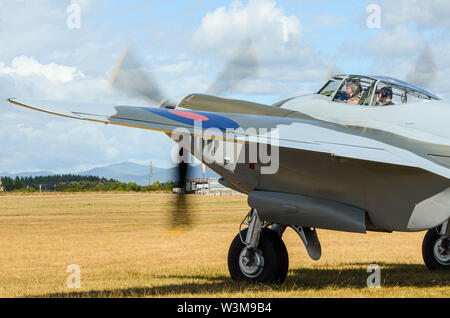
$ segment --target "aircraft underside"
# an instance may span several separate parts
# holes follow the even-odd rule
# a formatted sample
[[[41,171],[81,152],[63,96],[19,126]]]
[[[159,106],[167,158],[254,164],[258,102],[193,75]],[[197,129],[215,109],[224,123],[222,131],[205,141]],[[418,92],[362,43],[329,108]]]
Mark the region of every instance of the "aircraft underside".
[[[279,170],[274,174],[261,174],[261,164],[251,164],[247,162],[235,163],[205,163],[222,177],[230,187],[250,195],[249,203],[258,203],[254,193],[264,192],[266,197],[271,194],[271,199],[279,202],[291,201],[292,209],[280,206],[279,211],[270,211],[263,213],[268,217],[268,221],[314,227],[345,231],[362,232],[366,230],[385,231],[420,231],[436,227],[441,224],[450,217],[450,180],[420,169],[331,156],[324,153],[311,152],[285,148],[279,148]],[[324,212],[315,221],[312,216],[304,217],[309,212],[299,203],[296,209],[294,201],[309,200],[309,208]],[[348,227],[343,220],[339,222],[335,212],[328,212],[330,204],[340,208],[343,214],[343,218],[348,220]],[[323,218],[334,216],[336,223],[328,222],[323,226]],[[249,146],[247,145],[244,150],[248,152]],[[358,226],[351,225],[356,222]],[[364,223],[362,229],[360,223]]]

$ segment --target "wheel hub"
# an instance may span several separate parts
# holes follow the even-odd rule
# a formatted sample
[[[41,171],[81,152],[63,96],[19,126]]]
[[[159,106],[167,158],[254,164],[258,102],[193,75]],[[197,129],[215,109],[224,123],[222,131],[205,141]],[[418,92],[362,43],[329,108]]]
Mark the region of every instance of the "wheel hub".
[[[448,239],[442,238],[438,239],[435,244],[433,249],[434,255],[436,259],[441,265],[445,265],[446,266],[450,265],[450,251],[447,245],[448,245]]]
[[[263,270],[264,266],[264,258],[262,254],[258,249],[254,249],[244,248],[240,254],[239,259],[239,266],[243,274],[249,278],[254,278],[261,274]]]

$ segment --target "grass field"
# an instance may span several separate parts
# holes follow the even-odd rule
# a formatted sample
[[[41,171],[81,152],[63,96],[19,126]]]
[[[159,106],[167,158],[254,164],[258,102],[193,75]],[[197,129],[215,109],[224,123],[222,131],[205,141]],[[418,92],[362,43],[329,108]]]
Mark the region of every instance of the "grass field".
[[[194,227],[177,231],[169,230],[169,210],[176,198],[171,195],[48,195],[44,196],[0,196],[0,297],[270,297],[450,297],[450,272],[429,272],[422,263],[421,246],[424,233],[382,233],[352,234],[319,230],[323,253],[322,258],[318,263],[310,260],[300,240],[292,230],[287,230],[284,239],[290,257],[290,268],[286,282],[282,285],[251,285],[233,282],[229,277],[227,265],[228,248],[238,229],[239,224],[249,209],[244,196],[222,197],[208,197],[192,196],[188,198],[195,223]],[[366,285],[369,264],[378,264],[381,269],[381,289],[369,289]],[[67,278],[72,274],[65,271],[70,264],[77,264],[81,270],[81,289],[67,288]]]

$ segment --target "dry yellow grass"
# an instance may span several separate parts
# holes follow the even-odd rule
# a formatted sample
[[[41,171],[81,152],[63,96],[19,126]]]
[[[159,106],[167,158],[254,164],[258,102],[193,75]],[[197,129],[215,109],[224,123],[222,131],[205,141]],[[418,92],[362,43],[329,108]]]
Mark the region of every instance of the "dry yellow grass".
[[[176,199],[171,195],[82,195],[0,196],[0,297],[239,297],[450,297],[450,272],[429,272],[422,263],[421,246],[424,233],[370,233],[366,235],[319,231],[323,252],[322,259],[317,263],[309,259],[300,240],[293,231],[287,229],[284,239],[290,256],[290,269],[286,283],[280,286],[251,285],[230,281],[227,266],[228,245],[237,233],[239,223],[248,211],[245,197],[206,197],[190,196],[189,200],[196,227],[172,232],[168,228],[170,206]],[[367,266],[373,262],[381,267],[382,286],[379,290],[366,288]],[[71,263],[81,267],[81,289],[69,289],[66,282],[69,275],[66,270]]]

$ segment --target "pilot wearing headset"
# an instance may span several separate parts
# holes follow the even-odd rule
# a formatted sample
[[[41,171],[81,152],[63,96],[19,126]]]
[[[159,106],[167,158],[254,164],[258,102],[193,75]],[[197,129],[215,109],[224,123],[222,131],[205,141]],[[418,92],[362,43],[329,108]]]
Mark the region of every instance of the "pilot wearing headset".
[[[384,106],[395,105],[392,101],[393,93],[391,88],[389,87],[384,87],[381,89],[376,91],[376,92],[378,96],[378,100],[379,100],[376,104],[376,106]]]

